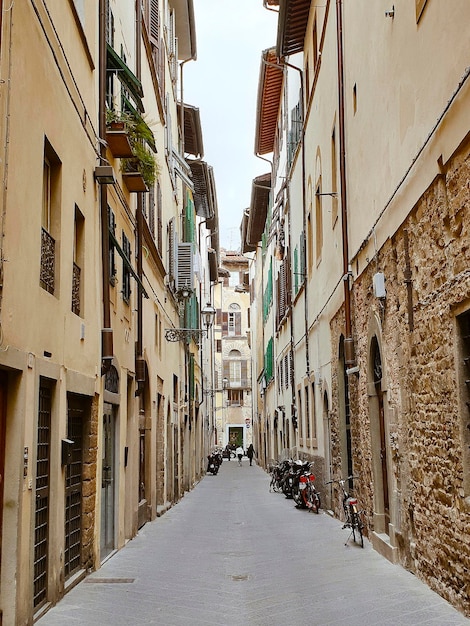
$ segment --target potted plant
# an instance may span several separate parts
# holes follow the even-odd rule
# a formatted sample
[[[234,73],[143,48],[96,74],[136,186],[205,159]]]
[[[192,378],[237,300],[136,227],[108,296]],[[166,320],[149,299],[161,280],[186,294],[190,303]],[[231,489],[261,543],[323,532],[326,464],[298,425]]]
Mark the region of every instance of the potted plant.
[[[107,127],[111,130],[107,131],[107,138],[113,132],[125,132],[128,138],[130,150],[122,155],[121,168],[126,185],[130,191],[148,191],[148,187],[152,187],[158,175],[158,164],[154,154],[156,150],[154,136],[149,126],[141,116],[126,112],[119,112],[107,110]],[[116,129],[119,124],[121,131],[111,129]]]
[[[131,136],[136,122],[132,115],[124,112],[118,112],[107,108],[106,115],[106,141],[114,157],[122,158],[127,157],[131,157],[133,153],[131,140]]]

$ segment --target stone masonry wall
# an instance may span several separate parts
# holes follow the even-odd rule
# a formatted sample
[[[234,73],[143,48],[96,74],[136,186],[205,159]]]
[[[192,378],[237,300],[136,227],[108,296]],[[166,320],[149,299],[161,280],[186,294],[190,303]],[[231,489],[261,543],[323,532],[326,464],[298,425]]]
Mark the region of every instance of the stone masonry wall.
[[[419,201],[399,230],[386,243],[352,287],[353,331],[360,374],[358,378],[350,376],[352,434],[354,467],[360,467],[361,485],[358,495],[367,512],[372,514],[374,491],[368,389],[369,330],[373,318],[378,319],[380,349],[385,386],[389,432],[388,451],[391,462],[399,558],[402,565],[414,572],[432,588],[466,614],[470,616],[470,494],[464,494],[463,482],[461,410],[457,374],[457,334],[455,312],[470,309],[470,160],[468,143],[456,155]],[[334,468],[340,467],[340,457],[336,368],[333,368],[332,423],[332,449]],[[385,273],[387,295],[384,301],[375,298],[371,279],[377,271]],[[344,327],[341,311],[331,323],[333,356],[337,355],[339,337]]]

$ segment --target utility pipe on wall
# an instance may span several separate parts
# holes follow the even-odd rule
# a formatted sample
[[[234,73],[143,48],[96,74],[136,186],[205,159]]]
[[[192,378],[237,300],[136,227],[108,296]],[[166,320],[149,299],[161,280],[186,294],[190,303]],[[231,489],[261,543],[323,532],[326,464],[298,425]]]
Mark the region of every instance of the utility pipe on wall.
[[[355,364],[355,357],[354,344],[352,336],[351,309],[351,304],[349,282],[349,257],[348,234],[347,192],[346,187],[346,165],[345,150],[344,91],[343,43],[342,0],[336,0],[337,42],[339,109],[340,179],[340,188],[342,223],[343,278],[344,290],[345,334],[345,363],[348,368]]]
[[[109,244],[107,198],[107,188],[106,184],[100,184],[101,250],[102,280],[103,315],[102,342],[102,375],[109,370],[113,356],[113,337],[110,316],[110,301],[109,290],[110,286],[109,275]],[[99,118],[99,138],[105,137],[106,129],[106,112],[105,108],[106,88],[106,0],[100,0],[99,9],[99,106],[98,110]],[[102,160],[106,161],[106,145],[100,141],[100,156]]]

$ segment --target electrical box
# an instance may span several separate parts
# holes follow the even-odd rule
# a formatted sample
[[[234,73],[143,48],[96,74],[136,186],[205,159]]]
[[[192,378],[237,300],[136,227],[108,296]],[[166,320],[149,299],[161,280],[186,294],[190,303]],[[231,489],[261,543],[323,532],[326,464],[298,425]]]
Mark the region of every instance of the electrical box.
[[[373,284],[374,294],[376,298],[386,298],[385,279],[385,275],[381,272],[377,272],[373,277]]]
[[[69,439],[62,439],[62,465],[64,466],[71,463],[72,459],[72,454],[73,446],[75,442]]]

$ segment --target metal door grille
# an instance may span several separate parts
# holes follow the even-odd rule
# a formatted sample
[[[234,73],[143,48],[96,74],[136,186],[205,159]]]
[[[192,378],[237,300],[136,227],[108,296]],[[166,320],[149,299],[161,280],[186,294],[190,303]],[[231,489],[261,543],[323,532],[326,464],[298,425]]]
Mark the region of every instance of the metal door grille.
[[[64,565],[64,572],[66,579],[81,567],[81,513],[82,491],[82,454],[83,432],[83,411],[75,408],[69,408],[68,415],[68,438],[74,442],[72,446],[71,460],[66,467],[65,506],[65,542]]]
[[[49,505],[49,484],[50,450],[51,402],[51,388],[42,385],[39,390],[39,398],[37,444],[36,483],[34,557],[34,607],[36,608],[46,600],[47,592],[48,537]]]

